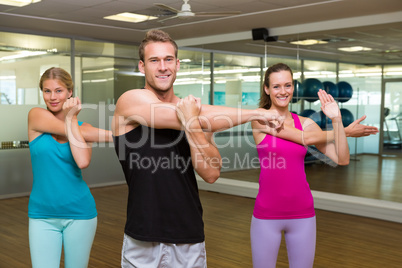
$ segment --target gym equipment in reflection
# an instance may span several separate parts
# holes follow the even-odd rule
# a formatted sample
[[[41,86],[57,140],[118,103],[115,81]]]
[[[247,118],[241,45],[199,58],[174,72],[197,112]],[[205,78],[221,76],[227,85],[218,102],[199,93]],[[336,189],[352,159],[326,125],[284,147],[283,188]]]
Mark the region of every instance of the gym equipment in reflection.
[[[353,115],[349,110],[345,108],[341,108],[340,110],[342,118],[342,122],[344,126],[345,127],[349,126],[354,120],[354,116]]]
[[[7,149],[14,149],[29,148],[29,141],[2,141],[0,144],[0,150]]]
[[[294,80],[294,95],[292,99],[292,103],[294,103],[301,99],[311,103],[318,100],[318,94],[319,89],[322,89],[329,93],[337,101],[341,103],[345,103],[351,99],[353,94],[353,89],[350,83],[343,81],[336,83],[330,81],[326,81],[322,82],[315,78],[306,78],[301,84],[296,80]],[[323,129],[332,129],[332,121],[328,118],[325,115],[322,111],[315,111],[309,108],[304,110],[299,114],[302,116],[309,117],[315,122]],[[345,108],[341,108],[342,121],[345,127],[346,127],[354,121],[354,116],[349,110]]]
[[[348,82],[342,81],[336,83],[329,81],[320,82],[320,80],[313,78],[307,78],[299,85],[297,80],[294,80],[294,92],[292,100],[292,104],[300,100],[304,100],[310,103],[314,102],[319,100],[318,95],[319,89],[323,89],[333,97],[338,102],[342,104],[348,101],[352,98],[353,92],[352,86]],[[327,117],[321,110],[317,111],[311,109],[311,104],[310,107],[301,111],[299,115],[310,118],[323,130],[330,130],[333,128],[332,124],[332,120]],[[342,118],[342,124],[346,127],[354,121],[354,117],[350,110],[340,107],[340,110]],[[313,146],[308,146],[309,150],[305,158],[305,164],[309,164],[321,161],[315,157],[311,152],[318,149]],[[304,105],[300,106],[303,110]]]
[[[332,129],[332,120],[327,117],[326,116],[322,111],[320,111],[321,119],[321,123],[320,127],[323,129]]]
[[[294,81],[294,90],[292,99],[292,103],[296,103],[297,102],[304,97],[304,88],[302,84],[299,81],[295,80]]]
[[[353,94],[353,90],[351,85],[347,82],[343,81],[341,81],[337,83],[338,90],[339,92],[339,96],[338,101],[344,103],[342,102],[346,102],[350,100]]]
[[[314,102],[318,100],[318,96],[317,94],[319,90],[319,89],[323,89],[323,85],[320,80],[319,80],[315,78],[306,78],[302,83],[302,84],[304,91],[304,99],[309,102]]]
[[[323,129],[328,129],[332,128],[332,123],[331,119],[327,118],[323,112],[321,111],[317,112],[311,109],[306,109],[301,112],[300,115],[306,117],[310,118],[319,126]],[[345,127],[346,127],[351,124],[354,120],[354,116],[353,115],[349,110],[345,108],[341,108],[340,110],[342,118],[342,122],[344,126]]]
[[[336,99],[339,97],[339,93],[338,86],[334,83],[329,81],[325,81],[321,84],[323,84],[323,90],[324,90],[329,94]]]
[[[323,120],[322,115],[320,112],[317,112],[311,109],[305,109],[307,110],[303,110],[300,114],[301,116],[310,118],[321,127],[322,127]]]
[[[384,121],[385,127],[384,140],[383,142],[384,146],[389,147],[393,147],[400,148],[402,145],[402,137],[400,124],[402,121],[402,113],[401,113],[396,116],[389,119],[386,118],[390,115],[390,109],[386,107],[385,109],[384,107]],[[387,120],[394,121],[396,126],[396,135],[392,135]]]
[[[303,99],[309,102],[314,102],[318,100],[318,94],[319,89],[323,89],[336,99],[338,101],[342,103],[346,102],[350,100],[353,94],[353,89],[350,83],[345,81],[341,81],[336,84],[330,81],[326,81],[322,82],[315,78],[306,78],[301,84],[298,80],[294,80],[294,91],[292,101],[293,104],[301,99]]]
[[[311,109],[307,109],[303,110],[300,114],[300,115],[306,117],[310,117],[313,113],[314,115],[315,111]]]
[[[311,109],[305,109],[299,114],[302,116],[310,118],[315,122],[321,127],[322,122],[322,118],[320,112],[316,112],[315,110]],[[309,148],[306,154],[304,161],[305,164],[312,164],[320,161],[317,159],[311,152],[318,150],[314,147],[316,146],[310,146],[309,144],[308,148]]]

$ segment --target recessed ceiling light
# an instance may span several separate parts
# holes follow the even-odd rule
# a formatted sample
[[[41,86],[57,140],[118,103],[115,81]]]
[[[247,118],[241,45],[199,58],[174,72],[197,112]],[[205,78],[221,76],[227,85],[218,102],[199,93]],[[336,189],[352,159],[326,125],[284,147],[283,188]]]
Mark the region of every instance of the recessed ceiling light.
[[[383,52],[388,53],[397,53],[401,52],[401,50],[397,50],[396,49],[392,50],[386,50]]]
[[[137,23],[145,21],[157,19],[158,17],[138,14],[126,12],[122,13],[121,13],[114,15],[104,17],[104,19],[116,20],[121,21],[128,22]]]
[[[22,51],[20,52],[12,55],[6,56],[0,58],[0,61],[13,60],[15,59],[28,57],[42,55],[47,54],[47,52],[45,51]]]
[[[20,7],[28,5],[34,3],[40,2],[42,0],[0,0],[0,4],[3,5],[15,6]]]
[[[353,52],[364,51],[368,51],[372,50],[371,48],[359,46],[356,46],[352,47],[347,47],[339,48],[337,49],[343,51],[348,52]]]
[[[308,39],[304,40],[292,41],[289,43],[296,45],[309,45],[320,44],[324,44],[328,43],[328,41],[312,39]]]

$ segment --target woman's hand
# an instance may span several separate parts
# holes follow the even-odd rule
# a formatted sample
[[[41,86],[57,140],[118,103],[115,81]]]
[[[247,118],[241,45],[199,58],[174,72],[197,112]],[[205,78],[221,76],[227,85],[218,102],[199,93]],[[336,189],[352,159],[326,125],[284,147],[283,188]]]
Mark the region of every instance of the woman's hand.
[[[361,137],[378,134],[379,131],[377,127],[373,126],[364,125],[360,124],[366,117],[366,115],[365,115],[350,124],[346,127],[345,128],[345,132],[347,137]]]
[[[323,90],[321,88],[318,93],[319,98],[322,106],[321,105],[321,110],[323,111],[326,116],[332,120],[339,118],[340,120],[341,116],[340,109],[332,96]]]
[[[77,97],[72,97],[66,100],[66,101],[63,105],[63,112],[66,118],[71,118],[76,117],[81,110],[81,102],[79,98]]]

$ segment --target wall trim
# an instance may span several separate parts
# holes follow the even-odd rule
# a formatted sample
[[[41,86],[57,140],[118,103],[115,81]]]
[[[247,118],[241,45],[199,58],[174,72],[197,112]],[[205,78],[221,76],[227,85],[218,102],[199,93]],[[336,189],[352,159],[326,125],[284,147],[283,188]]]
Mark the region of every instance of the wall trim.
[[[316,209],[320,209],[330,211],[360,216],[395,222],[402,223],[402,203],[360,197],[317,191],[312,190]],[[197,178],[199,189],[209,191],[222,193],[252,198],[255,198],[258,192],[258,183],[237,180],[225,178],[220,178],[213,184],[209,184],[204,181],[197,174]]]

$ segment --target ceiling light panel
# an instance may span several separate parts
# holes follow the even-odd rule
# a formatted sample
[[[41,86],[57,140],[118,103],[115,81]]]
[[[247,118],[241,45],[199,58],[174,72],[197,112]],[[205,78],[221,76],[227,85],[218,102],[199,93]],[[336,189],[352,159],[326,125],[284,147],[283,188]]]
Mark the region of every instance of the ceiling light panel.
[[[42,1],[40,0],[0,0],[0,4],[3,5],[7,5],[11,6],[22,7],[31,4],[36,3]]]
[[[339,48],[337,49],[343,51],[348,52],[352,52],[367,51],[371,51],[372,49],[367,47],[359,46],[355,46],[351,47],[345,47]]]
[[[159,18],[157,17],[138,14],[126,12],[122,13],[104,17],[105,19],[121,21],[135,23],[139,23],[145,21],[153,20]]]
[[[312,39],[308,39],[304,40],[292,41],[289,43],[296,45],[308,45],[323,44],[327,44],[328,42],[328,41]]]

